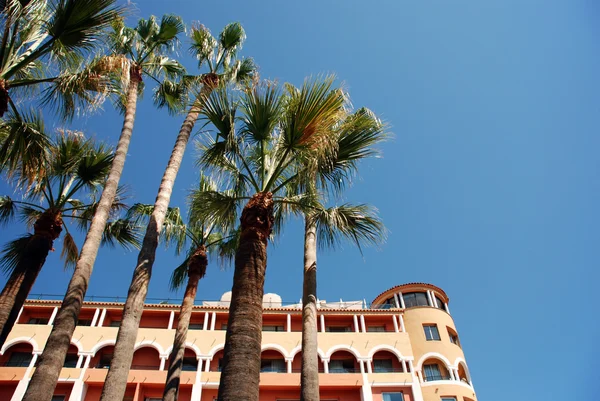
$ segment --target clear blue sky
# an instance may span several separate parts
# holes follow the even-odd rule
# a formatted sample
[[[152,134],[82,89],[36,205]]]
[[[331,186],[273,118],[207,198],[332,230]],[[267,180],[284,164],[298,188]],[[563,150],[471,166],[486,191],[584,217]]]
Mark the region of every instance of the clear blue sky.
[[[372,299],[382,291],[397,284],[416,281],[432,282],[446,290],[480,400],[598,400],[598,367],[600,326],[596,307],[600,230],[600,79],[600,5],[592,0],[339,1],[256,1],[214,2],[146,0],[138,3],[136,17],[172,12],[183,16],[187,24],[199,20],[217,34],[226,23],[240,20],[249,36],[242,54],[256,58],[262,77],[300,84],[307,75],[334,71],[349,89],[354,105],[370,107],[390,124],[396,139],[383,145],[384,157],[364,164],[357,184],[347,193],[346,200],[376,204],[391,233],[387,244],[380,250],[367,250],[363,257],[349,245],[343,251],[319,253],[319,294],[323,299]],[[129,185],[136,201],[152,203],[181,119],[153,110],[149,92],[140,105],[123,182]],[[265,291],[279,293],[287,302],[301,298],[302,230],[298,222],[290,224],[275,246],[270,246]],[[88,294],[126,296],[137,253],[101,250]],[[105,114],[73,122],[72,127],[115,144],[122,120],[107,104]],[[56,253],[50,255],[33,293],[63,294],[68,280]],[[158,253],[149,297],[177,297],[165,288],[171,269],[179,263],[170,250]],[[232,270],[220,271],[212,265],[199,287],[198,298],[215,299],[231,287]],[[184,207],[186,194],[198,176],[193,164],[195,150],[189,149],[176,185],[171,205]],[[0,232],[2,244],[24,230],[16,224]],[[194,61],[185,55],[182,62],[193,71]],[[2,182],[0,191],[5,194],[9,189]]]

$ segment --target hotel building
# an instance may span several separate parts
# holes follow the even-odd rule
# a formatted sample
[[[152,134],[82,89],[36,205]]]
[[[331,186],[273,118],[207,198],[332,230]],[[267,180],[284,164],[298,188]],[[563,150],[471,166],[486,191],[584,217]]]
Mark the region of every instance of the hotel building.
[[[388,289],[375,298],[369,306],[365,301],[349,302],[319,302],[318,316],[319,376],[321,401],[477,401],[474,388],[445,292],[436,286],[423,283],[410,283]],[[98,401],[111,359],[123,308],[123,303],[85,301],[52,401]],[[260,386],[260,401],[294,401],[300,399],[301,335],[301,305],[284,305],[276,294],[265,294],[264,301]],[[219,302],[204,302],[194,307],[187,342],[179,397],[180,401],[214,401],[217,395],[226,329],[230,293],[226,293]],[[162,396],[169,356],[179,312],[179,305],[166,303],[146,304],[142,317],[124,401],[159,401]],[[20,401],[50,332],[54,318],[60,305],[59,300],[27,300],[20,314],[17,323],[0,351],[0,400]]]

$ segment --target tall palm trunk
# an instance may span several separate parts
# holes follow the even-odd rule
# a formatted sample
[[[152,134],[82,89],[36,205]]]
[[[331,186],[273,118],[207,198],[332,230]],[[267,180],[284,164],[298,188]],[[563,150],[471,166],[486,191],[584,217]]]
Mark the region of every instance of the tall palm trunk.
[[[21,309],[38,276],[53,245],[53,241],[58,238],[62,230],[63,221],[60,212],[54,209],[48,209],[37,219],[34,225],[34,233],[29,240],[24,251],[24,256],[18,263],[0,295],[0,348],[2,347],[14,325]]]
[[[128,88],[126,109],[122,129],[109,174],[102,193],[98,206],[93,218],[65,296],[42,354],[39,360],[39,364],[32,377],[23,399],[25,401],[51,401],[76,325],[82,306],[92,272],[94,264],[123,170],[133,129],[136,111],[138,88],[141,78],[140,71],[136,69],[132,71],[130,83]]]
[[[267,263],[267,245],[273,222],[273,201],[271,192],[254,194],[244,208],[241,218],[241,235],[235,258],[235,268],[224,351],[223,363],[218,394],[219,401],[258,401],[259,392],[260,362],[262,331],[262,300],[264,292],[264,282]]]
[[[159,234],[162,228],[170,200],[175,180],[192,130],[200,110],[200,105],[196,102],[186,117],[178,135],[160,185],[154,207],[144,238],[132,279],[123,311],[123,315],[116,342],[110,368],[104,384],[100,401],[106,401],[121,400],[125,393],[128,374],[133,357],[134,347],[151,276],[159,239]],[[206,84],[202,90],[210,90]]]
[[[180,379],[185,351],[185,343],[188,332],[189,324],[196,295],[199,280],[203,277],[206,271],[207,263],[206,248],[201,245],[195,252],[190,259],[188,265],[188,281],[180,311],[179,319],[169,360],[169,364],[166,382],[163,397],[163,401],[176,401],[178,398]]]
[[[302,354],[301,377],[301,401],[319,401],[318,351],[317,332],[317,279],[316,224],[306,216],[305,221],[304,256],[303,290],[302,333]]]

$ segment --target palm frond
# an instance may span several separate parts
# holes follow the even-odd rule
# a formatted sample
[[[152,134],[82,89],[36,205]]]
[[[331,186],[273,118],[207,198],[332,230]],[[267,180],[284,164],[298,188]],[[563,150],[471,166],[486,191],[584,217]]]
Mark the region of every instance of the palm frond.
[[[179,254],[186,241],[186,226],[180,213],[180,209],[176,207],[169,207],[166,214],[161,234],[166,245],[174,245],[176,248],[176,253]],[[154,210],[154,205],[138,203],[136,203],[130,207],[126,214],[126,219],[127,219],[139,226],[147,225]]]
[[[189,101],[189,89],[185,82],[181,80],[178,82],[168,79],[164,79],[154,90],[154,103],[157,108],[166,108],[170,115],[175,115],[183,112],[188,105]]]
[[[139,249],[141,245],[141,235],[139,231],[139,226],[136,225],[131,221],[127,219],[117,219],[107,223],[102,238],[102,244],[113,248],[118,244],[127,249]]]
[[[242,121],[241,135],[252,143],[260,143],[268,140],[275,128],[279,124],[283,104],[281,94],[275,85],[270,83],[256,86],[251,90],[247,91],[243,97],[241,103],[244,114]]]
[[[6,225],[11,222],[14,218],[16,210],[17,210],[17,206],[10,197],[6,196],[0,196],[0,226]]]
[[[6,275],[10,275],[16,268],[18,264],[23,258],[27,249],[27,246],[33,234],[26,234],[18,238],[5,244],[0,255],[0,268]]]
[[[189,254],[185,259],[179,266],[174,269],[169,282],[169,286],[171,291],[175,291],[181,288],[186,284],[188,277],[188,266],[189,260],[191,255]],[[192,253],[193,251],[189,252]]]
[[[70,233],[66,232],[64,235],[63,240],[61,255],[61,257],[64,261],[64,268],[66,269],[75,267],[79,255],[79,251],[74,239],[73,238]]]
[[[237,196],[230,191],[200,191],[196,190],[191,192],[189,203],[189,213],[191,221],[202,221],[222,227],[226,228],[233,227],[237,219],[237,213],[242,203],[246,198]]]
[[[27,205],[21,205],[19,212],[20,216],[20,220],[25,223],[26,227],[29,229],[33,229],[35,223],[41,216],[43,212],[39,209],[37,209]]]
[[[316,224],[318,241],[319,246],[323,248],[334,248],[339,245],[344,239],[353,242],[359,249],[362,253],[362,245],[379,245],[385,242],[387,235],[387,231],[382,221],[378,216],[377,209],[369,205],[361,204],[357,205],[347,204],[326,209],[322,208],[311,213],[307,214],[307,221],[311,224]]]
[[[210,30],[202,25],[201,24],[192,26],[190,33],[191,44],[190,49],[190,53],[198,59],[198,68],[202,67],[204,63],[213,58],[217,42],[215,38],[211,35]]]
[[[45,131],[44,123],[40,112],[31,111],[20,115],[10,113],[6,119],[0,121],[0,137],[4,138],[0,146],[0,171],[5,170],[9,176],[16,176],[18,180],[24,183],[32,183],[45,173],[46,164],[48,156],[47,150],[50,148],[50,141],[48,136]]]

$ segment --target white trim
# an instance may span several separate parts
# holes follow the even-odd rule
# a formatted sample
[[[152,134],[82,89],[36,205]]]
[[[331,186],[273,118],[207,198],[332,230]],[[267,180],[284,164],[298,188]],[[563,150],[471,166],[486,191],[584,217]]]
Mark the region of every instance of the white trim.
[[[169,330],[173,329],[173,325],[174,321],[175,313],[176,312],[172,311],[171,310],[168,324],[168,328]]]
[[[449,307],[447,301],[445,304],[444,302],[445,309],[448,314],[450,314],[450,312]]]
[[[287,332],[291,332],[291,314],[288,313],[287,315],[286,322],[286,326],[287,324],[286,330]]]
[[[283,357],[285,358],[289,357],[289,355],[285,349],[280,345],[279,344],[269,343],[270,344],[265,344],[261,346],[261,353],[267,350],[273,350],[277,351],[282,354]]]
[[[212,360],[212,359],[218,351],[223,350],[225,344],[223,343],[221,343],[211,349],[206,355]]]
[[[381,344],[372,348],[369,352],[367,358],[372,359],[375,354],[376,353],[383,350],[384,351],[388,351],[392,353],[397,357],[399,361],[401,361],[405,359],[403,355],[401,354],[399,350],[396,349],[392,346],[385,344]]]
[[[158,351],[159,355],[165,355],[164,349],[162,347],[156,340],[152,340],[152,341],[148,340],[144,340],[144,341],[137,343],[134,347],[134,352],[141,348],[148,347],[149,347],[153,348]]]
[[[76,339],[72,338],[71,340],[71,344],[76,346],[78,355],[84,353],[86,352],[84,351],[83,350],[84,346],[80,343],[79,339]],[[81,339],[83,336],[83,335],[79,338]]]
[[[294,358],[298,353],[302,351],[302,347],[301,344],[299,344],[291,350],[289,354],[291,358]],[[317,350],[318,355],[322,360],[326,358],[324,353],[319,347]]]
[[[205,313],[203,326],[203,330],[208,330],[208,325],[209,315],[208,311],[206,312]]]
[[[395,387],[414,384],[413,383],[412,381],[394,382],[379,382],[373,381],[371,384],[372,387]],[[406,393],[406,389],[399,389],[397,390]]]
[[[365,333],[367,332],[366,327],[364,316],[365,315],[360,315],[360,321],[362,332]]]
[[[15,321],[15,324],[19,324],[19,320],[23,311],[23,307],[21,307],[17,317]]]
[[[438,380],[434,381],[423,381],[421,384],[422,387],[432,386],[439,385],[459,385],[468,389],[473,390],[473,389],[470,385],[466,383],[461,381],[451,380]]]
[[[33,336],[29,337],[18,337],[10,340],[6,342],[0,351],[0,355],[3,355],[6,350],[14,345],[21,343],[26,343],[31,345],[33,349],[32,351],[35,352],[37,351],[40,352],[42,351],[38,346],[37,342],[33,339]]]
[[[216,318],[216,312],[212,312],[211,321],[211,326],[210,330],[213,331],[215,330]]]
[[[288,373],[292,373],[292,363],[293,361],[289,359],[286,358],[287,372]]]
[[[395,306],[396,308],[400,308],[401,304],[400,303],[399,298],[397,293],[394,293]]]
[[[321,313],[320,318],[321,332],[324,333],[325,331],[325,321],[323,313],[322,315]]]
[[[423,362],[430,358],[435,358],[440,360],[445,363],[445,367],[449,370],[452,365],[446,357],[439,353],[435,352],[431,352],[424,354],[418,361],[415,369],[421,371]]]
[[[347,351],[354,355],[357,359],[363,359],[363,358],[358,350],[349,345],[341,344],[333,346],[327,351],[324,358],[329,359],[330,358],[332,354],[338,351]]]
[[[356,314],[354,315],[353,316],[353,321],[355,332],[358,333],[360,332],[360,328],[358,324],[358,319]]]
[[[193,343],[186,342],[185,344],[185,348],[193,350],[196,355],[197,359],[202,354],[199,348]],[[172,351],[173,347],[172,343],[166,351],[165,354],[169,356]]]
[[[402,332],[406,332],[405,325],[403,317],[403,315],[401,314],[399,315],[398,316],[400,324],[400,327]]]
[[[399,298],[401,307],[404,309],[405,309],[405,303],[403,297],[403,295],[401,291],[400,291],[397,293]]]
[[[116,342],[116,339],[110,339],[102,342],[97,343],[92,349],[90,352],[94,357],[98,351],[103,348],[107,346],[114,346]]]
[[[94,313],[92,321],[90,325],[90,327],[95,327],[99,317],[100,311],[100,309],[98,308],[96,308]]]
[[[54,307],[53,310],[53,311],[47,325],[51,326],[52,324],[53,326],[54,321],[58,311],[58,307]]]
[[[438,302],[437,301],[436,294],[432,291],[431,290],[432,300],[433,302],[435,307],[438,308],[439,308]]]
[[[166,356],[162,356],[160,357],[161,363],[160,361],[159,371],[164,371],[165,366],[166,364],[167,358]]]
[[[103,327],[103,325],[107,311],[107,309],[105,308],[101,310],[103,311],[102,312],[97,326],[99,327]]]
[[[399,329],[397,320],[396,315],[392,315],[393,324],[394,328],[394,332],[397,333],[399,332]]]
[[[429,290],[427,290],[428,304],[429,302],[428,306],[434,307],[433,298],[432,300],[431,291]]]
[[[80,354],[78,356],[78,360],[76,364],[75,368],[80,369],[83,362],[83,359],[84,355]]]

